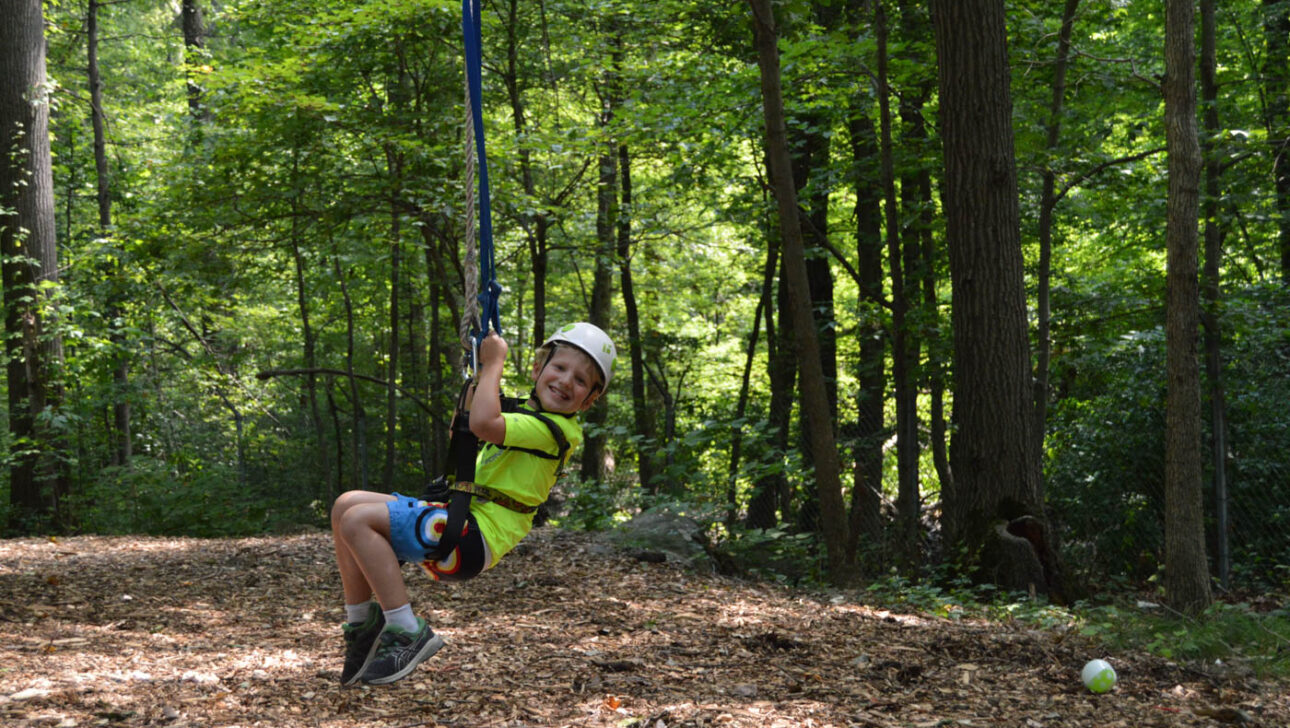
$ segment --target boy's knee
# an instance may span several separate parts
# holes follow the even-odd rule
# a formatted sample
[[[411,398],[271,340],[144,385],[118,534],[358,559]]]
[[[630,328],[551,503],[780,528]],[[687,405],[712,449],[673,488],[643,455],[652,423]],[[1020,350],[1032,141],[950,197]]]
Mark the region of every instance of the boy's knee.
[[[361,491],[348,491],[338,496],[333,503],[330,514],[330,518],[333,530],[337,529],[346,514],[356,505],[362,502],[362,498],[358,495]]]
[[[384,503],[374,503],[359,501],[351,504],[337,514],[337,509],[333,510],[333,528],[337,530],[345,540],[350,540],[359,535],[371,532],[382,532],[382,526],[389,520],[388,509]]]

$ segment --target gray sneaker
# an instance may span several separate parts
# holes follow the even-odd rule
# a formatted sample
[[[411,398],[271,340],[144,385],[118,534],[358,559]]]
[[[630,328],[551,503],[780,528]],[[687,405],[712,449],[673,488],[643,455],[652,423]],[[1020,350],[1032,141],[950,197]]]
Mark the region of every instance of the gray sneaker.
[[[445,645],[443,639],[434,633],[423,619],[418,618],[419,631],[412,633],[393,625],[387,625],[380,634],[375,655],[361,676],[362,681],[372,684],[380,685],[392,683],[404,677],[414,670],[420,663],[432,656]]]
[[[355,683],[374,657],[378,646],[378,638],[385,625],[384,616],[379,606],[373,604],[370,609],[368,618],[362,623],[357,625],[347,623],[343,625],[345,641],[345,659],[341,677],[342,684],[347,686]]]

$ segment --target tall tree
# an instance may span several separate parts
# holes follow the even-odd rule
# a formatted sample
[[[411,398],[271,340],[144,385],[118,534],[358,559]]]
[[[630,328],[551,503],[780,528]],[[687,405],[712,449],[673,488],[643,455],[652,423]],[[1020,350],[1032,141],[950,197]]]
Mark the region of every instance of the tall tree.
[[[618,246],[618,144],[614,138],[614,117],[621,100],[620,74],[623,54],[621,32],[612,18],[609,22],[611,37],[611,62],[603,78],[600,109],[597,119],[597,127],[603,137],[599,145],[599,175],[596,189],[597,209],[593,283],[589,308],[589,321],[603,329],[608,329],[612,305],[613,274]],[[585,480],[599,480],[603,478],[606,435],[594,428],[606,421],[608,414],[608,400],[601,399],[586,413],[585,419],[593,428],[583,445],[581,477]]]
[[[1225,588],[1228,584],[1230,557],[1228,548],[1227,435],[1226,397],[1223,382],[1222,332],[1219,309],[1222,297],[1221,266],[1225,233],[1221,210],[1222,178],[1223,165],[1217,142],[1221,133],[1218,109],[1216,0],[1201,0],[1202,40],[1201,76],[1204,171],[1205,190],[1202,204],[1204,249],[1203,287],[1204,307],[1201,312],[1204,334],[1207,390],[1209,395],[1211,455],[1210,464],[1213,481],[1216,540],[1216,565],[1219,578]]]
[[[129,467],[133,453],[131,429],[131,408],[128,396],[130,363],[126,349],[125,324],[122,318],[124,298],[118,260],[115,255],[108,263],[109,291],[107,305],[107,316],[116,360],[113,369],[114,390],[112,435],[114,440],[112,460],[115,465]],[[90,0],[87,11],[86,41],[87,47],[87,74],[90,91],[94,157],[95,161],[99,235],[100,239],[110,240],[113,234],[111,178],[108,165],[103,92],[99,60],[99,22],[102,3],[98,0]]]
[[[860,323],[858,329],[859,358],[854,370],[858,385],[855,423],[849,430],[853,453],[852,494],[849,517],[850,553],[863,544],[872,547],[881,542],[883,526],[881,510],[883,481],[883,459],[886,349],[888,344],[883,329],[884,292],[883,265],[881,159],[877,132],[872,116],[872,94],[867,84],[854,88],[849,100],[848,127],[855,201],[854,209]],[[864,0],[847,0],[848,24],[857,30],[869,21]]]
[[[1290,284],[1290,3],[1285,0],[1262,0],[1265,53],[1262,71],[1265,123],[1271,153],[1274,188],[1278,247],[1280,256],[1282,282]]]
[[[1045,150],[1047,157],[1042,174],[1038,232],[1040,247],[1038,266],[1037,317],[1035,381],[1035,401],[1034,436],[1042,452],[1047,415],[1049,371],[1052,345],[1051,334],[1051,270],[1053,215],[1058,199],[1056,192],[1056,166],[1066,92],[1066,80],[1074,19],[1080,0],[1066,0],[1063,9],[1057,47],[1048,120],[1046,126]]]
[[[784,269],[800,374],[801,408],[806,413],[805,424],[810,430],[809,440],[821,510],[821,518],[830,576],[836,580],[847,579],[848,524],[841,489],[839,464],[832,424],[827,414],[830,409],[824,373],[820,363],[819,345],[809,301],[810,293],[789,148],[785,128],[777,31],[770,0],[748,0],[752,11],[760,75],[766,140],[765,144],[779,216],[779,227],[782,238]]]
[[[866,103],[860,100],[868,94],[855,94],[852,103],[849,131],[854,179],[857,268],[860,275],[859,290],[860,321],[859,338],[859,360],[856,367],[858,390],[856,397],[856,418],[853,433],[854,468],[849,522],[854,550],[862,536],[870,546],[880,543],[883,525],[881,513],[883,469],[886,339],[883,333],[882,314],[884,303],[882,253],[879,154],[877,134]]]
[[[1166,299],[1167,377],[1165,484],[1165,595],[1172,608],[1194,615],[1212,602],[1204,539],[1202,440],[1198,353],[1199,297],[1198,267],[1200,178],[1202,162],[1196,120],[1197,105],[1195,84],[1194,9],[1193,0],[1165,0],[1165,73],[1163,88],[1169,177],[1166,228],[1167,262]]]
[[[1011,115],[1012,110],[1003,0],[934,0],[932,6],[937,50],[945,172],[943,189],[952,291],[955,363],[953,418],[957,426],[949,452],[954,473],[953,489],[945,494],[945,522],[948,542],[979,558],[982,576],[1009,587],[1047,589],[1051,580],[1042,563],[1043,546],[1006,529],[1021,531],[1024,523],[1041,533],[1045,530],[1039,498],[1039,455],[1031,429],[1033,411],[1018,198]]]
[[[59,408],[61,393],[56,371],[62,360],[62,343],[50,321],[49,295],[59,278],[55,228],[51,151],[48,128],[50,108],[41,0],[14,0],[0,4],[0,97],[0,249],[5,315],[9,423],[12,445],[9,481],[12,525],[22,526],[26,518],[58,516],[58,505],[66,490],[54,434],[39,423],[55,421],[48,411]]]
[[[637,449],[638,478],[642,487],[651,493],[655,483],[654,460],[648,444],[655,436],[654,419],[646,401],[646,379],[640,314],[632,270],[632,231],[633,205],[630,149],[626,143],[620,143],[618,157],[620,192],[617,233],[617,257],[621,293],[628,330],[628,347],[631,377],[631,398],[636,434],[641,438]]]
[[[195,121],[207,119],[209,115],[203,104],[203,89],[197,79],[196,68],[198,63],[203,57],[205,41],[205,30],[202,11],[198,0],[183,0],[181,8],[181,23],[186,51],[185,62],[187,66],[186,94],[190,117]]]
[[[888,263],[892,292],[892,376],[896,407],[898,493],[897,549],[907,566],[916,563],[919,557],[919,525],[921,510],[918,470],[919,449],[917,403],[913,372],[917,346],[910,343],[908,314],[912,296],[910,282],[914,272],[908,264],[910,256],[901,254],[902,241],[907,253],[918,249],[917,238],[902,236],[893,156],[892,117],[890,106],[888,39],[886,10],[881,0],[876,0],[874,25],[877,38],[878,70],[877,76],[880,117],[881,166],[885,213]]]

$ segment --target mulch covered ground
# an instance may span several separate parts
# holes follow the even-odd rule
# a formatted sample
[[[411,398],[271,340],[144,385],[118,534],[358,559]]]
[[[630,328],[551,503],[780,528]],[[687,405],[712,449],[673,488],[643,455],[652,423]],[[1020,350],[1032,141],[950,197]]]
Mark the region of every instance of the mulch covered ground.
[[[1213,677],[1145,655],[1110,655],[1122,678],[1113,693],[1097,697],[1084,691],[1077,674],[1093,649],[1074,636],[997,624],[888,613],[841,595],[806,593],[638,561],[586,535],[540,528],[496,569],[462,586],[437,585],[406,567],[415,606],[445,638],[449,646],[406,679],[390,687],[340,687],[340,592],[327,535],[221,540],[92,537],[0,541],[0,726],[390,726],[604,726],[650,728],[716,726],[1098,726],[1290,726],[1290,689],[1241,677]]]

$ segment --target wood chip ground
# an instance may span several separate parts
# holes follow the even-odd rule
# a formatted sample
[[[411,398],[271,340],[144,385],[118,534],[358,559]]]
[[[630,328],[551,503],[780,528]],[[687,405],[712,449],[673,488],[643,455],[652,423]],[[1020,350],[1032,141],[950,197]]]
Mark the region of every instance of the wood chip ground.
[[[850,593],[824,594],[736,580],[631,558],[587,534],[539,528],[497,568],[464,585],[434,584],[410,566],[405,569],[415,606],[449,644],[408,678],[389,687],[340,687],[342,608],[329,537],[325,534],[231,540],[100,537],[0,540],[0,726],[140,726],[349,728],[584,726],[625,728],[977,726],[1136,728],[1148,726],[1290,726],[1290,688],[1229,673],[1221,677],[1140,654],[1110,655],[1121,681],[1112,693],[1095,697],[1080,685],[1079,670],[1087,659],[1104,656],[1068,632],[883,611],[865,605]]]

